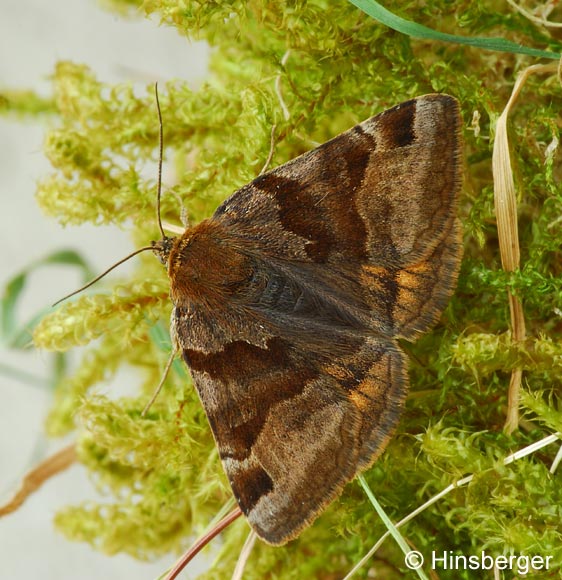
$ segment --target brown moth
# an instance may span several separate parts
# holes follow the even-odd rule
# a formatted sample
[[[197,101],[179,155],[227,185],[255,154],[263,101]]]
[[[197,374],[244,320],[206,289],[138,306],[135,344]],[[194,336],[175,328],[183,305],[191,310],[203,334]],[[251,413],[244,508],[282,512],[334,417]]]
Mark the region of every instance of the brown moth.
[[[182,236],[154,242],[152,248],[167,268],[173,305],[171,325],[172,339],[186,361],[213,432],[222,462],[238,503],[258,537],[276,546],[294,538],[307,527],[359,472],[371,466],[384,449],[396,427],[408,387],[406,356],[397,343],[398,338],[412,340],[435,324],[454,289],[461,257],[461,229],[455,212],[461,179],[461,139],[458,101],[447,95],[431,94],[410,100],[367,120],[313,150],[256,178],[227,199],[210,218],[186,230]]]

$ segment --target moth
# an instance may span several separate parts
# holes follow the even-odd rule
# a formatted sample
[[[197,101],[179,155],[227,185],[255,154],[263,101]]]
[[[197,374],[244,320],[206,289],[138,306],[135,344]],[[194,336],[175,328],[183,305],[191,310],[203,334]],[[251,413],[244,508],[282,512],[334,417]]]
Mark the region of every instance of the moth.
[[[256,534],[269,544],[281,546],[307,527],[358,473],[368,468],[382,453],[396,427],[408,388],[407,361],[397,339],[413,340],[436,323],[455,287],[461,255],[461,228],[456,214],[461,178],[461,122],[457,100],[444,94],[430,94],[402,103],[359,124],[322,145],[262,175],[233,194],[209,218],[176,237],[166,237],[151,246],[168,270],[172,308],[171,337],[187,364],[206,414],[236,500]]]

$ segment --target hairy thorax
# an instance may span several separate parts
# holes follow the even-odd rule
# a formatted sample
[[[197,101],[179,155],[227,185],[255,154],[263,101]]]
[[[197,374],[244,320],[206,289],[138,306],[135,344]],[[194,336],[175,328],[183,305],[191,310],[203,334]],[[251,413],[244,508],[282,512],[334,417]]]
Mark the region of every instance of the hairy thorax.
[[[187,306],[186,302],[193,302],[210,308],[222,306],[236,295],[251,277],[253,270],[251,260],[243,250],[221,225],[210,220],[205,220],[196,226],[187,230],[181,237],[177,238],[170,252],[167,266],[171,284],[171,298],[177,307]]]

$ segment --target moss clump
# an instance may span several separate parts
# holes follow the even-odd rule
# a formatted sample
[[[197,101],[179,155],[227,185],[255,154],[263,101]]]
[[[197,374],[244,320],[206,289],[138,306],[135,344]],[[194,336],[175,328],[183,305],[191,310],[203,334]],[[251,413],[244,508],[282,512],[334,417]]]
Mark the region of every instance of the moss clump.
[[[493,207],[490,137],[494,122],[508,100],[516,72],[529,62],[521,57],[408,39],[378,24],[346,2],[205,2],[148,0],[141,6],[184,34],[207,40],[214,48],[209,81],[194,92],[179,80],[160,87],[167,146],[181,169],[175,192],[184,202],[193,222],[211,214],[221,200],[258,174],[270,150],[271,127],[276,126],[273,165],[278,165],[388,106],[422,93],[445,90],[461,100],[466,130],[466,176],[460,216],[465,226],[465,256],[457,292],[437,329],[412,346],[411,395],[397,436],[366,477],[384,508],[396,521],[466,472],[479,474],[469,487],[452,493],[409,523],[404,533],[419,551],[444,550],[554,556],[548,577],[559,576],[562,553],[560,474],[548,472],[552,449],[504,467],[500,459],[560,427],[561,267],[562,164],[559,152],[546,149],[560,134],[560,89],[555,79],[530,79],[511,119],[512,160],[517,172],[522,270],[508,275],[501,268]],[[184,373],[173,369],[167,385],[146,419],[139,415],[160,375],[165,354],[153,339],[156,320],[167,320],[170,311],[165,273],[152,257],[139,257],[136,273],[112,295],[88,296],[62,306],[35,330],[36,346],[64,350],[79,344],[90,345],[77,372],[63,380],[48,426],[57,435],[77,426],[81,459],[113,499],[98,505],[69,508],[57,516],[57,523],[70,537],[85,540],[111,553],[123,551],[145,558],[187,545],[230,497],[206,421]],[[62,124],[46,138],[46,151],[55,171],[39,184],[37,199],[46,212],[64,223],[126,224],[139,246],[159,236],[154,222],[155,184],[141,179],[141,167],[155,156],[158,129],[152,88],[139,98],[129,86],[105,86],[83,64],[60,63],[53,75],[54,101]],[[245,578],[340,578],[384,531],[358,485],[353,484],[300,539],[281,549],[257,545],[249,561]],[[424,4],[405,2],[402,14],[421,23],[465,35],[509,36],[514,41],[560,49],[560,44],[502,3],[445,0]],[[138,398],[113,401],[87,392],[123,364],[135,365],[145,374]],[[502,433],[510,369],[524,368],[524,428],[509,437]],[[221,579],[231,572],[248,528],[241,520],[227,530],[219,563],[204,577]],[[407,573],[399,549],[389,541],[363,571],[392,580]],[[523,300],[528,326],[528,342],[513,346],[509,332],[508,289]],[[173,195],[163,198],[163,219],[177,221],[179,209]],[[460,571],[440,570],[439,578],[471,578]],[[132,3],[113,1],[114,7],[126,12]]]

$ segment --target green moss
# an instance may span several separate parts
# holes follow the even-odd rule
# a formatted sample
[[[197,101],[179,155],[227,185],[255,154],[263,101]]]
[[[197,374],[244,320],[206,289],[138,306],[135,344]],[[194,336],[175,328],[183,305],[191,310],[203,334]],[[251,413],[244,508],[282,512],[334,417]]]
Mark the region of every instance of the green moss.
[[[169,164],[176,160],[181,173],[174,192],[184,201],[193,223],[209,215],[221,200],[258,174],[269,153],[271,128],[275,124],[275,166],[388,106],[425,92],[445,91],[460,98],[465,126],[466,177],[460,212],[465,229],[465,256],[457,292],[437,329],[410,347],[412,390],[399,431],[381,459],[365,476],[388,514],[396,521],[464,474],[478,473],[472,484],[450,494],[408,524],[402,533],[420,550],[444,549],[466,554],[480,551],[552,555],[556,564],[548,577],[561,577],[560,475],[547,472],[555,453],[549,448],[504,467],[502,457],[560,428],[559,395],[561,384],[561,267],[562,164],[558,150],[546,156],[548,144],[560,135],[560,89],[552,79],[530,78],[510,121],[512,156],[519,194],[522,269],[509,275],[501,270],[493,208],[490,137],[493,125],[509,96],[516,72],[529,62],[520,57],[409,39],[377,24],[346,2],[197,2],[172,0],[111,2],[126,13],[136,3],[188,36],[205,39],[214,46],[210,79],[195,93],[179,80],[159,86]],[[146,419],[139,415],[161,374],[165,352],[150,340],[157,320],[167,320],[170,308],[165,271],[151,256],[137,258],[137,272],[113,293],[81,298],[58,308],[35,331],[36,346],[60,350],[87,344],[87,351],[76,373],[62,380],[48,427],[57,434],[76,428],[80,458],[108,496],[98,504],[69,508],[56,517],[65,534],[111,553],[122,551],[144,558],[185,547],[231,496],[201,407],[185,377],[173,369],[166,386]],[[128,228],[139,247],[159,236],[154,218],[155,182],[140,179],[141,168],[156,155],[158,128],[152,87],[140,98],[127,86],[104,86],[85,65],[61,62],[53,74],[53,95],[61,126],[47,136],[45,149],[55,171],[39,184],[37,198],[44,211],[63,223],[110,223]],[[296,541],[280,549],[258,544],[250,558],[245,578],[340,578],[385,531],[357,484],[350,484],[342,497]],[[453,33],[503,35],[520,42],[561,46],[499,2],[447,1],[430,3],[406,2],[400,7],[403,16]],[[524,368],[525,429],[508,438],[502,431],[510,370]],[[127,363],[143,372],[138,398],[111,401],[90,391]],[[221,579],[230,575],[248,528],[241,520],[227,531],[218,564],[204,577]],[[361,573],[392,579],[406,577],[402,554],[389,540]],[[528,325],[528,341],[514,346],[509,335],[508,289],[522,298]],[[163,219],[178,223],[179,207],[173,195],[163,196]],[[450,571],[439,571],[440,579],[471,577]]]
[[[32,117],[43,114],[49,114],[56,113],[56,108],[54,102],[50,99],[43,98],[32,91],[20,90],[4,90],[0,95],[0,113],[7,113],[18,116],[23,118],[28,117]]]

